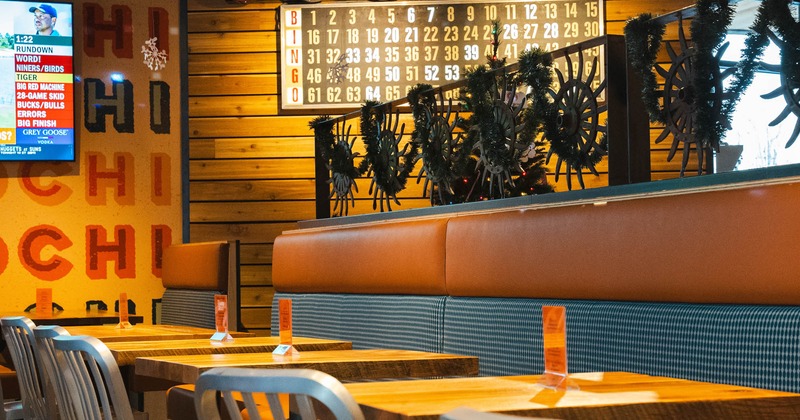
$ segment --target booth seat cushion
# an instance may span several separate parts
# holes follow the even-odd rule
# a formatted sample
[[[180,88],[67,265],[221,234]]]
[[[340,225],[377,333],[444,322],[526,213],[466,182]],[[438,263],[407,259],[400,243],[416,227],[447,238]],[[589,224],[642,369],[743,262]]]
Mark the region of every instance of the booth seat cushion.
[[[166,247],[163,254],[162,265],[162,283],[165,288],[213,290],[228,290],[229,251],[230,243],[223,241],[206,242],[176,244]]]
[[[215,295],[224,293],[216,290],[169,289],[166,289],[162,297],[161,314],[161,324],[193,326],[213,329],[216,327],[214,306],[215,304]]]
[[[444,322],[444,352],[479,356],[481,375],[509,375],[542,373],[544,367],[543,360],[541,305],[561,305],[566,307],[567,321],[568,365],[570,372],[605,371],[625,371],[796,392],[800,392],[800,306],[782,306],[661,303],[493,298],[447,298]]]
[[[779,184],[774,185],[618,201],[529,210],[508,210],[495,213],[466,215],[451,218],[447,224],[446,281],[448,294],[452,296],[506,297],[710,303],[800,305],[798,242],[800,227],[797,214],[800,207],[800,184]]]
[[[406,294],[429,295],[445,295],[445,245],[446,219],[429,219],[342,227],[327,229],[311,229],[285,232],[274,241],[272,276],[275,289],[280,292],[305,293],[315,292],[324,293]]]
[[[377,348],[393,348],[437,352],[442,352],[443,322],[445,297],[439,296],[328,294],[295,294],[278,292],[275,296],[272,307],[277,308],[279,299],[292,299],[292,313],[293,335],[347,340],[352,342],[354,349]],[[279,335],[278,311],[272,311],[272,335]]]

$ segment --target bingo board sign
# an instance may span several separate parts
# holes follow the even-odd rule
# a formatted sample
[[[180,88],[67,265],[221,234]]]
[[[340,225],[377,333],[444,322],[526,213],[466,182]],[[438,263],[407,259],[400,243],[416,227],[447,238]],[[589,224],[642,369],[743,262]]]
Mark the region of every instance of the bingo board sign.
[[[340,2],[329,4],[282,5],[279,10],[281,34],[281,89],[283,109],[358,107],[367,101],[387,102],[404,97],[411,88],[420,83],[438,86],[461,80],[472,68],[486,64],[493,51],[494,23],[498,23],[499,48],[496,55],[512,64],[523,50],[534,48],[552,51],[605,34],[603,1],[456,1],[447,2],[431,1],[397,2]]]

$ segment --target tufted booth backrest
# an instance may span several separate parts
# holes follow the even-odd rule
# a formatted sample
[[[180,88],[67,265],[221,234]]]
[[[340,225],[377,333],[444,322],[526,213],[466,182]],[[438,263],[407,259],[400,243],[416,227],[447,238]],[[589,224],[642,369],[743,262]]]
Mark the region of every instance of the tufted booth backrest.
[[[214,294],[228,294],[229,326],[231,330],[236,330],[238,325],[238,241],[212,241],[194,243],[174,244],[164,248],[162,263],[162,283],[166,290],[162,297],[161,310],[161,322],[165,324],[186,325],[215,328],[214,307]]]
[[[453,217],[447,223],[446,280],[448,295],[455,296],[511,297],[702,303],[738,303],[788,305],[800,305],[800,288],[797,281],[800,270],[800,184],[772,185],[610,202],[599,205],[586,204],[533,210],[518,210]]]
[[[323,230],[302,230],[287,232],[277,238],[274,245],[272,274],[275,291],[300,293],[323,292],[348,293],[446,295],[445,280],[445,243],[446,219],[429,219],[365,225]]]

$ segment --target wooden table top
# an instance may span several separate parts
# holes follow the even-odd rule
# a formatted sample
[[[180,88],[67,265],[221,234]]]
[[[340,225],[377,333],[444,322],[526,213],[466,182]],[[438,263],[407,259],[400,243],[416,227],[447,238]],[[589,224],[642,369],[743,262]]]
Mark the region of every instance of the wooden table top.
[[[223,343],[213,342],[208,339],[190,339],[143,341],[130,341],[110,342],[106,344],[120,366],[134,365],[136,358],[142,357],[213,354],[249,353],[272,352],[280,343],[280,337],[240,337],[231,342]],[[293,337],[293,346],[300,351],[345,350],[352,348],[352,343],[345,341],[300,337]]]
[[[189,326],[138,324],[129,329],[124,329],[118,328],[114,325],[88,326],[84,326],[64,327],[72,335],[87,335],[95,337],[106,343],[126,341],[138,341],[171,340],[210,338],[216,330]],[[229,332],[234,337],[243,337],[254,336],[254,333],[236,332]]]
[[[19,316],[23,316],[29,318],[37,325],[83,326],[111,324],[117,324],[119,321],[119,314],[113,311],[99,310],[94,309],[90,310],[80,310],[67,309],[60,311],[56,310],[51,313],[45,314],[39,314],[34,310],[30,312],[18,311],[0,312],[0,317]],[[129,321],[133,324],[142,323],[144,318],[140,315],[129,315]]]
[[[624,372],[607,372],[603,373],[584,373],[569,375],[579,390],[556,391],[539,385],[540,375],[500,377],[453,378],[419,381],[398,381],[345,384],[368,418],[393,419],[438,419],[440,415],[455,408],[465,406],[481,411],[527,416],[584,419],[592,418],[671,419],[678,418],[707,419],[736,418],[800,418],[800,394],[637,374]]]
[[[341,350],[300,352],[299,356],[285,357],[274,356],[270,353],[255,353],[149,357],[136,359],[135,366],[136,375],[157,378],[177,383],[194,383],[200,374],[214,367],[240,367],[274,369],[279,368],[305,368],[323,371],[341,380],[353,380],[383,378],[401,378],[476,375],[478,371],[478,357],[402,350],[369,349],[367,350]]]

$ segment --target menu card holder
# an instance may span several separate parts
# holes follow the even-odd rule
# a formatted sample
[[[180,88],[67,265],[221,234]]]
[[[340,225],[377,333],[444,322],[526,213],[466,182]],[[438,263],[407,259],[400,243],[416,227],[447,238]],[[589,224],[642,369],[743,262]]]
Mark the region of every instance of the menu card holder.
[[[299,352],[292,346],[292,303],[291,299],[279,299],[279,325],[280,345],[273,351],[273,355],[278,356],[299,355]]]
[[[568,379],[567,358],[566,319],[565,306],[542,306],[544,360],[545,366],[543,375],[540,384],[548,388],[557,390],[578,389],[577,385]]]
[[[127,293],[121,293],[119,299],[119,323],[116,328],[123,329],[129,329],[134,328],[129,321],[128,302]]]
[[[215,295],[215,316],[216,332],[211,336],[210,340],[213,342],[218,342],[222,343],[229,342],[233,342],[234,338],[228,333],[228,310],[227,295]]]
[[[52,288],[36,288],[36,312],[37,316],[42,317],[52,317],[53,308],[52,293]]]

